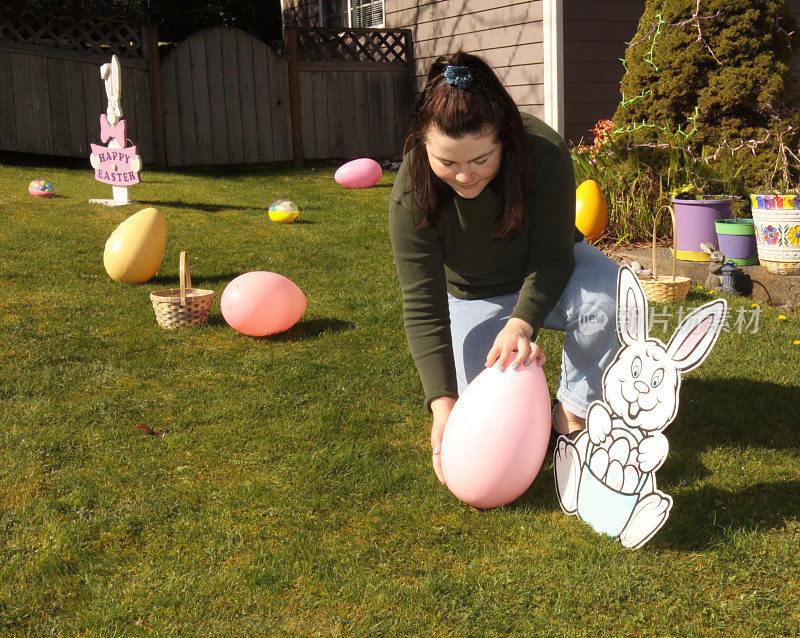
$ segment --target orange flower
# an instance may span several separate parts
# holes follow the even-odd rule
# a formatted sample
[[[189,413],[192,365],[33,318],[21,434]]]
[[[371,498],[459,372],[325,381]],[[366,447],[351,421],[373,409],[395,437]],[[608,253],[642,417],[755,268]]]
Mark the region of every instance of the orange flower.
[[[592,130],[594,137],[593,150],[597,151],[610,141],[610,133],[613,127],[613,124],[611,120],[599,120]]]

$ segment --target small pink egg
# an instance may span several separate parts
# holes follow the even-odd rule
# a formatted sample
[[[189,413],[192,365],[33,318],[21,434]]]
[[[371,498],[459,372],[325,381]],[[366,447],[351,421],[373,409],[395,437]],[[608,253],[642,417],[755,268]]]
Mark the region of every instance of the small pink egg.
[[[382,170],[379,164],[375,161],[369,158],[360,158],[346,163],[337,169],[334,178],[337,183],[346,187],[353,188],[363,188],[370,187],[376,184],[382,175]]]

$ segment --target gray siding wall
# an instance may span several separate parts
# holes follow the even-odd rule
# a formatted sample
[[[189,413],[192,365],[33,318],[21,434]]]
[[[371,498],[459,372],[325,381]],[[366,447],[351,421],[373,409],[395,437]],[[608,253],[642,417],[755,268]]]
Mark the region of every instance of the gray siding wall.
[[[565,138],[576,143],[582,138],[589,143],[593,138],[592,129],[599,119],[612,119],[620,99],[620,84],[625,70],[619,58],[624,58],[627,43],[633,39],[645,6],[644,0],[570,0],[564,2],[564,90]]]
[[[412,30],[415,65],[416,90],[420,91],[430,64],[437,56],[454,52],[460,47],[469,52],[481,55],[495,68],[521,109],[540,117],[544,116],[542,21],[542,0],[499,0],[493,3],[482,0],[385,0],[385,28],[408,28]]]

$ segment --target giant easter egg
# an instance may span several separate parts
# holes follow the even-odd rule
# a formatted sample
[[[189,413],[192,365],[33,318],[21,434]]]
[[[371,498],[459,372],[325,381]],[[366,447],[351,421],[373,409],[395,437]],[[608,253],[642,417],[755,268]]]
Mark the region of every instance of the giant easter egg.
[[[361,158],[346,163],[337,169],[334,176],[335,181],[341,185],[351,188],[363,188],[370,187],[376,184],[382,175],[382,170],[379,164],[375,161],[369,158]]]
[[[156,208],[148,207],[130,216],[115,229],[106,241],[103,258],[106,271],[112,279],[119,282],[140,283],[146,282],[156,274],[161,265],[166,245],[166,226],[162,215]]]
[[[495,508],[510,503],[523,494],[532,483],[541,468],[549,442],[551,423],[549,393],[544,373],[537,365],[521,366],[519,370],[508,369],[502,373],[496,365],[482,372],[471,382],[457,401],[447,421],[441,447],[441,462],[446,485],[459,499],[477,508]]]
[[[305,312],[307,305],[306,297],[300,288],[289,279],[279,274],[262,271],[253,271],[236,277],[225,288],[221,297],[221,312],[227,323],[236,330],[246,335],[258,337],[282,332],[293,326]]]
[[[268,215],[271,220],[275,222],[288,223],[294,223],[297,219],[299,215],[299,209],[294,203],[288,200],[280,199],[270,203],[268,210]]]
[[[40,197],[52,197],[54,194],[54,187],[52,183],[45,179],[35,179],[30,182],[28,189],[29,194]]]
[[[586,180],[580,184],[576,190],[576,226],[587,239],[595,239],[600,237],[605,230],[608,222],[608,209],[606,200],[598,184],[593,180]]]

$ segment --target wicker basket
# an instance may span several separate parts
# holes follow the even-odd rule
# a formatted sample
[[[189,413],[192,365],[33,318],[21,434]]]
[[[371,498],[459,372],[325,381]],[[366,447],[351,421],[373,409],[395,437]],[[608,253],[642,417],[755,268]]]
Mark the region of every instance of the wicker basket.
[[[639,278],[648,300],[652,302],[667,302],[680,301],[686,298],[691,284],[691,278],[675,275],[676,269],[675,222],[675,216],[673,208],[666,205],[659,209],[654,217],[652,252],[652,275]],[[656,231],[659,214],[663,208],[668,208],[671,214],[673,226],[672,276],[658,276],[656,268]]]
[[[192,288],[189,264],[186,252],[182,251],[180,255],[179,269],[180,275],[180,288],[155,291],[150,294],[157,321],[161,326],[167,329],[202,325],[207,322],[214,296],[214,291]]]

